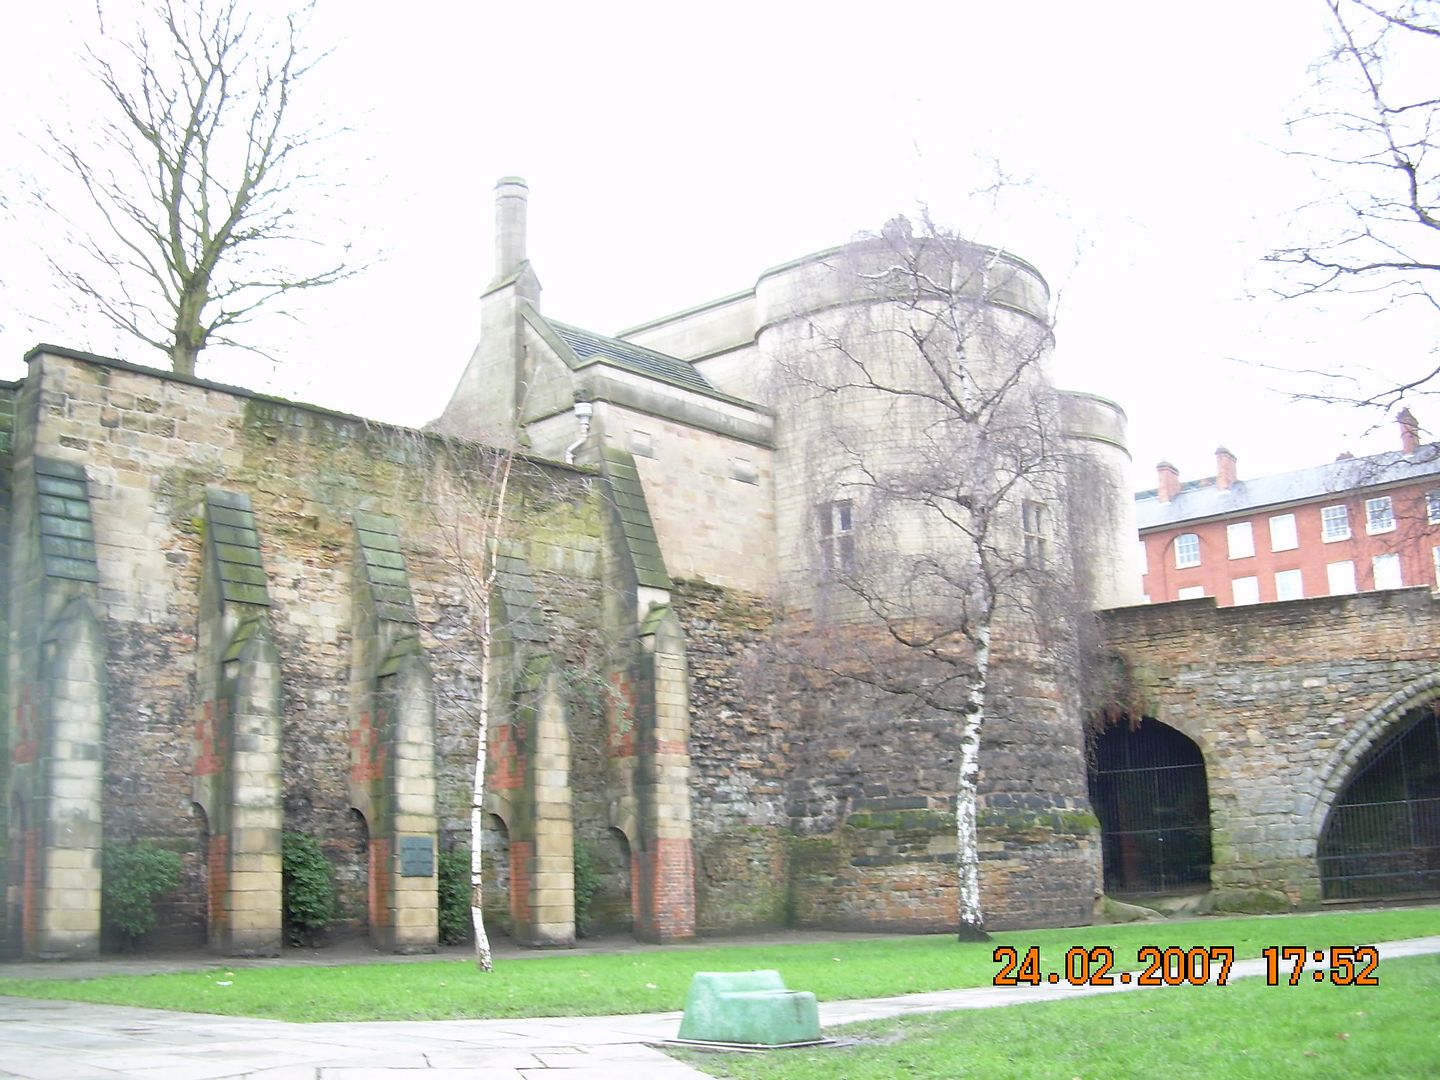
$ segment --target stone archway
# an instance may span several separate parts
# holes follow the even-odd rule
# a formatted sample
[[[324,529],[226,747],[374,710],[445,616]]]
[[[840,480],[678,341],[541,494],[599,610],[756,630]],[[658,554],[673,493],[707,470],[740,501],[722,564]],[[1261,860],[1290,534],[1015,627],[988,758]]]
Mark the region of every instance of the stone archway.
[[[1111,893],[1153,893],[1209,887],[1212,857],[1209,793],[1204,760],[1199,746],[1183,732],[1152,718],[1144,718],[1136,725],[1123,720],[1091,736],[1088,777],[1091,802],[1101,826],[1105,889]]]
[[[1440,895],[1440,714],[1437,701],[1405,710],[1357,762],[1329,807],[1316,851],[1323,898],[1327,901]]]

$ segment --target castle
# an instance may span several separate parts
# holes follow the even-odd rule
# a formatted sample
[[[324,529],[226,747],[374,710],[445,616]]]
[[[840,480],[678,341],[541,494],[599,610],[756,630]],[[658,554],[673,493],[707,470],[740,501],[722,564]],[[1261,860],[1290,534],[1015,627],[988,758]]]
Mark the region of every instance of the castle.
[[[702,932],[782,925],[944,930],[956,922],[957,716],[862,677],[855,650],[815,662],[814,642],[867,644],[862,607],[900,603],[907,633],[980,595],[946,568],[969,564],[933,495],[995,522],[984,554],[1020,585],[996,606],[993,692],[978,753],[980,892],[992,927],[1085,924],[1108,871],[1113,790],[1096,801],[1077,689],[1082,652],[1065,617],[1033,618],[1047,579],[1081,581],[1129,674],[1130,703],[1199,748],[1215,782],[1206,804],[1215,882],[1269,887],[1300,903],[1319,899],[1316,842],[1327,809],[1376,747],[1434,693],[1432,634],[1399,659],[1349,660],[1337,634],[1333,663],[1348,663],[1365,720],[1335,739],[1326,714],[1196,712],[1188,635],[1226,634],[1247,612],[1175,621],[1173,605],[1139,608],[1122,413],[1110,402],[1049,387],[1047,287],[1035,268],[1000,250],[912,235],[905,226],[765,271],[752,289],[607,337],[542,315],[538,275],[525,256],[526,185],[510,178],[497,185],[496,274],[483,296],[479,346],[433,431],[417,432],[53,346],[35,348],[25,380],[8,387],[5,523],[5,942],[13,955],[67,958],[99,949],[103,847],[149,838],[182,856],[183,886],[165,902],[168,932],[234,954],[273,952],[282,943],[281,844],[286,831],[319,836],[341,889],[342,920],[390,950],[424,950],[437,942],[437,871],[447,853],[465,850],[481,693],[489,704],[486,853],[489,919],[525,944],[574,942],[577,851],[597,887],[590,923],[665,942]],[[960,455],[946,438],[932,447],[926,510],[906,512],[904,477],[933,431],[1015,385],[1029,414],[996,412],[998,434]],[[1393,637],[1429,619],[1428,597],[1344,598],[1346,625]],[[1288,772],[1272,768],[1233,727],[1290,722]],[[1279,776],[1310,784],[1309,817],[1280,836]],[[937,368],[949,404],[919,391],[932,341],[953,357]],[[494,627],[488,683],[477,670],[484,601]],[[487,578],[473,540],[498,536],[496,576]],[[988,490],[975,465],[982,450],[1012,485]],[[916,297],[914,282],[944,277],[948,287]],[[953,320],[934,338],[916,316]],[[1260,773],[1253,805],[1242,779]],[[896,335],[928,346],[902,353]]]

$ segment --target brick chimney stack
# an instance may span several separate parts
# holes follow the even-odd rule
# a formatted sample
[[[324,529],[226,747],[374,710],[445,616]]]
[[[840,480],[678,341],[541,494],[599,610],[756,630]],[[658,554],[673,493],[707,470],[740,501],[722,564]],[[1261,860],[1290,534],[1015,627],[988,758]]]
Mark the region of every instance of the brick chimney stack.
[[[1234,454],[1222,446],[1216,449],[1216,488],[1221,491],[1227,491],[1236,483],[1236,466],[1237,460]]]
[[[1420,444],[1419,429],[1419,423],[1409,409],[1405,407],[1396,417],[1397,422],[1400,426],[1401,434],[1402,452],[1407,455],[1412,454],[1418,450]]]
[[[1180,486],[1178,470],[1174,465],[1165,461],[1157,463],[1158,491],[1158,501],[1162,503],[1169,503],[1179,494]]]

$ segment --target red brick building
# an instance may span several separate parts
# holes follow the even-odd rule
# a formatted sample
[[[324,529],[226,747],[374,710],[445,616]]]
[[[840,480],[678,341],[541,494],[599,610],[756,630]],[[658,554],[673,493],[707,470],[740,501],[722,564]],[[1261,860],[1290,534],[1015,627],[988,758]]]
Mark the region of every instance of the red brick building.
[[[1416,420],[1407,410],[1400,414],[1402,450],[1364,457],[1345,456],[1325,465],[1249,480],[1238,479],[1235,456],[1222,447],[1216,450],[1216,476],[1182,483],[1174,466],[1162,461],[1158,467],[1158,487],[1136,495],[1136,512],[1143,557],[1143,590],[1149,603],[1208,596],[1225,606],[1423,585],[1435,588],[1440,580],[1440,444],[1420,444]]]

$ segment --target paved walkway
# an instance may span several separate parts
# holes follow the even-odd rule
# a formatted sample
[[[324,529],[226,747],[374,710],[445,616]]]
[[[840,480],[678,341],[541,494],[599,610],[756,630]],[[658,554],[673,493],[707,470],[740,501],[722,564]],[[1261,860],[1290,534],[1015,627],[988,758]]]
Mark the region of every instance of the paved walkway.
[[[646,1045],[675,1037],[681,1013],[558,1019],[299,1024],[77,1003],[0,997],[0,1075],[45,1080],[144,1077],[154,1080],[219,1080],[236,1077],[282,1080],[468,1080],[539,1080],[552,1071],[565,1070],[551,1080],[677,1080],[704,1075]],[[1133,985],[1108,988],[1047,987],[987,988],[921,993],[900,997],[821,1003],[823,1026],[927,1012],[1000,1006],[1104,993],[1137,992]],[[1440,952],[1440,936],[1381,944],[1382,962],[1396,957]],[[1263,974],[1263,960],[1237,961],[1231,979]],[[20,965],[5,965],[7,975]]]

